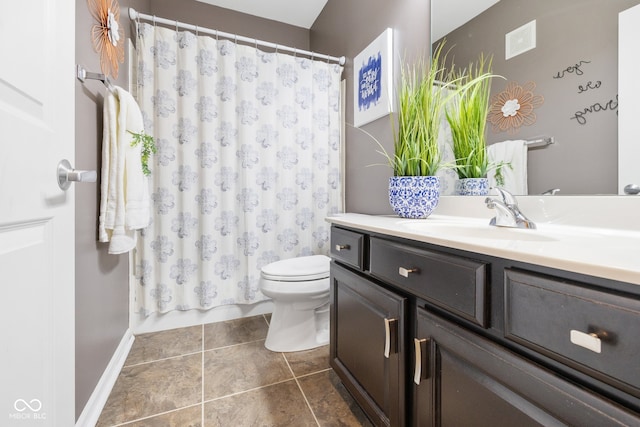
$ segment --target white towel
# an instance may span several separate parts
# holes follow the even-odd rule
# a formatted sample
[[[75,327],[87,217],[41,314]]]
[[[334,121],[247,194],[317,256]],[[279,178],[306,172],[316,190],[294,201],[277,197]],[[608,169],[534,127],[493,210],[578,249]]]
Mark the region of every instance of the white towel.
[[[509,140],[492,144],[487,147],[487,153],[490,164],[497,165],[504,161],[505,165],[498,169],[504,179],[504,184],[499,186],[496,181],[496,169],[491,170],[488,174],[489,184],[492,187],[500,187],[516,195],[524,195],[528,194],[527,178],[527,155],[528,149],[525,140]]]
[[[104,111],[101,184],[101,196],[99,226],[99,242],[110,242],[108,253],[117,254],[128,252],[136,246],[136,235],[135,230],[145,228],[150,223],[150,202],[147,178],[142,173],[141,152],[141,144],[131,147],[133,137],[128,131],[140,133],[144,130],[142,114],[134,98],[125,90],[116,86],[114,92],[107,91],[104,103]]]

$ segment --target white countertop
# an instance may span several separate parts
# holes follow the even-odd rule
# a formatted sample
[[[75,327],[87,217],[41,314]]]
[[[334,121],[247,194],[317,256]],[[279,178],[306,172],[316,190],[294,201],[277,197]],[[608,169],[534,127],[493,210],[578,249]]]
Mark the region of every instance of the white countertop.
[[[396,216],[370,215],[347,213],[328,217],[327,221],[334,224],[478,253],[610,279],[622,281],[640,285],[640,231],[635,229],[604,228],[567,225],[550,222],[538,222],[536,230],[515,229],[489,226],[486,218],[467,217],[452,215],[432,214],[429,218],[416,220],[400,218]]]

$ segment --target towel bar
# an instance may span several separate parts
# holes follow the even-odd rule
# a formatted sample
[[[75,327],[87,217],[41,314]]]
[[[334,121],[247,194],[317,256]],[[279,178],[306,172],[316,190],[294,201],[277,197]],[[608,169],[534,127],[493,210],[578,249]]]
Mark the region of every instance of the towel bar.
[[[525,140],[525,144],[526,144],[528,148],[538,148],[545,147],[552,144],[555,144],[555,139],[552,137],[539,137],[541,138],[536,138],[528,140]]]
[[[102,81],[109,91],[113,91],[114,87],[109,78],[103,74],[90,72],[86,71],[86,69],[80,65],[76,65],[76,76],[80,81],[84,83],[86,79],[89,79]]]

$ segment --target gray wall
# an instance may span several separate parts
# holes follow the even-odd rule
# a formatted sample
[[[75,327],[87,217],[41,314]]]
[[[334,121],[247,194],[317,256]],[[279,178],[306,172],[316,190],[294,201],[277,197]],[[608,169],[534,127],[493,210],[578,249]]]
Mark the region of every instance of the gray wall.
[[[76,185],[76,351],[76,417],[80,415],[129,325],[128,255],[107,255],[107,244],[97,243],[97,221],[99,209],[99,183]],[[304,29],[213,7],[193,0],[120,0],[121,13],[120,22],[129,37],[130,25],[127,8],[130,6],[141,12],[212,28],[307,49],[309,45],[309,31]],[[80,169],[100,169],[102,130],[102,108],[105,89],[101,82],[88,80],[84,84],[78,81],[76,85],[76,160],[74,166]],[[90,29],[94,23],[87,7],[86,0],[76,0],[76,63],[83,65],[89,71],[100,72],[99,57],[93,50],[90,39]],[[117,85],[127,88],[128,63],[125,51],[125,63],[121,65]]]
[[[345,55],[348,59],[343,76],[347,80],[346,99],[346,123],[353,123],[353,58],[388,27],[394,28],[394,54],[396,58],[405,58],[409,60],[419,55],[428,55],[430,39],[430,0],[329,0],[323,11],[311,29],[311,46],[313,50],[338,56]],[[373,214],[392,214],[388,201],[388,179],[392,172],[387,166],[370,166],[386,162],[384,158],[376,153],[377,145],[372,139],[359,130],[348,125],[346,131],[346,211]],[[363,126],[363,129],[372,134],[385,148],[388,152],[393,153],[393,138],[391,121],[388,116]]]
[[[128,255],[107,255],[107,244],[97,243],[97,221],[99,209],[99,183],[93,184],[77,184],[75,188],[76,218],[75,237],[76,291],[76,417],[80,414],[128,327]],[[87,80],[84,84],[76,80],[75,168],[100,170],[102,131],[102,109],[105,87],[101,82]],[[84,0],[76,0],[76,62],[92,72],[101,72],[98,54],[94,52],[91,42],[90,33],[94,21]],[[129,29],[126,8],[130,5],[138,9],[148,8],[149,0],[120,0],[121,16],[120,21],[128,35]],[[127,89],[127,64],[121,64],[117,84]]]
[[[529,150],[529,193],[538,193],[558,186],[564,194],[617,193],[617,116],[615,110],[583,115],[587,123],[581,125],[571,116],[597,103],[605,105],[611,100],[617,101],[617,26],[618,12],[638,3],[638,0],[603,1],[599,0],[503,0],[448,36],[446,46],[452,46],[456,64],[463,66],[476,59],[480,52],[494,54],[494,72],[508,79],[493,81],[493,94],[504,90],[507,81],[515,81],[521,84],[531,81],[536,83],[536,93],[544,96],[545,103],[536,110],[537,122],[513,135],[488,131],[488,143],[509,139],[531,138],[541,135],[554,136],[558,144],[549,148]],[[537,19],[537,48],[505,61],[505,34],[533,20]],[[563,78],[553,78],[583,60],[591,63],[581,65],[579,71],[565,72]],[[590,82],[602,81],[600,87],[579,93],[578,85],[585,87]]]

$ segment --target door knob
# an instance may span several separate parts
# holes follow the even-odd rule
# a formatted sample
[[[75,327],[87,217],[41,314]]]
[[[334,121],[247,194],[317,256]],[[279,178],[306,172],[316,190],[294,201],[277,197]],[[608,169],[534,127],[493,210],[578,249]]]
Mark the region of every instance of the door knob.
[[[624,193],[630,195],[635,195],[640,193],[640,185],[634,184],[629,184],[624,187]]]
[[[61,189],[65,191],[69,188],[72,182],[97,182],[97,172],[94,170],[86,171],[88,170],[77,170],[72,168],[70,162],[64,159],[59,162],[57,167],[58,177],[58,184]]]

